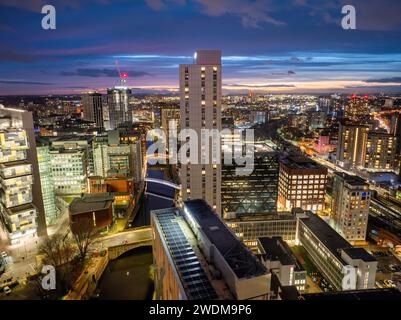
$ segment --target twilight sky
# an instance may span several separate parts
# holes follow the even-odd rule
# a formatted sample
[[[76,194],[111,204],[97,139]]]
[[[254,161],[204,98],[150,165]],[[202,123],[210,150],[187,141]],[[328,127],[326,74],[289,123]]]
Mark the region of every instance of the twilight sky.
[[[305,93],[342,92],[370,93],[375,92],[401,92],[401,0],[149,0],[0,0],[0,95],[13,94],[36,94],[77,93],[89,89],[103,90],[119,83],[115,63],[118,59],[121,70],[129,73],[128,85],[140,91],[157,90],[176,90],[178,85],[178,64],[190,63],[195,49],[221,49],[223,53],[223,87],[226,92],[235,91],[243,92],[249,89],[266,93],[293,92]],[[55,5],[57,12],[57,30],[43,30],[41,26],[41,7],[46,4]],[[341,25],[341,7],[346,4],[355,5],[357,17],[357,30],[342,30]]]

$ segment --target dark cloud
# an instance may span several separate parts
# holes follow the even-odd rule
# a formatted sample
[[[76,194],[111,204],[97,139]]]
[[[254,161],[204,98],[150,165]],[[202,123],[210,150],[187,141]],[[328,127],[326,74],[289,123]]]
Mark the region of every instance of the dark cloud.
[[[388,77],[390,78],[373,79],[364,80],[366,81],[364,82],[371,83],[401,83],[401,77]]]
[[[263,85],[265,84],[255,85],[237,84],[233,83],[235,84],[223,84],[223,86],[238,87],[243,87],[260,88],[273,88],[286,87],[291,88],[295,87],[295,85],[281,84],[269,84]]]
[[[6,80],[0,80],[0,84],[5,84],[22,85],[53,85],[53,83],[43,82],[30,81]]]
[[[272,75],[277,76],[283,76],[294,75],[297,73],[294,71],[290,70],[286,72],[273,72]]]
[[[240,19],[244,27],[259,28],[264,23],[280,26],[286,25],[286,22],[280,20],[271,16],[272,8],[275,1],[273,0],[255,0],[251,1],[247,0],[191,0],[146,0],[146,3],[153,9],[158,11],[160,10],[167,9],[168,4],[176,4],[183,5],[191,3],[196,5],[200,8],[200,12],[208,16],[217,17],[228,15],[234,16]]]
[[[102,77],[117,77],[119,76],[118,71],[114,69],[100,68],[99,69],[93,68],[79,68],[74,71],[61,71],[60,74],[62,76],[74,76],[91,77],[95,78]],[[130,70],[132,71],[123,71],[128,73],[128,76],[132,78],[136,78],[146,76],[150,76],[150,74],[146,72],[140,71],[134,71]]]
[[[0,48],[0,61],[19,62],[28,63],[32,63],[38,60],[34,56],[27,54],[23,54],[8,50]]]

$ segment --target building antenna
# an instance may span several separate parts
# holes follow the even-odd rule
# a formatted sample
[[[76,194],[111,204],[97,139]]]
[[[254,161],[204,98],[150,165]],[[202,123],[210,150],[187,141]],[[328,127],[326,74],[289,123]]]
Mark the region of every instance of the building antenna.
[[[119,77],[121,84],[125,84],[127,80],[128,76],[128,73],[126,72],[121,72],[119,65],[119,61],[117,60],[115,60],[116,69],[117,69],[119,76]]]

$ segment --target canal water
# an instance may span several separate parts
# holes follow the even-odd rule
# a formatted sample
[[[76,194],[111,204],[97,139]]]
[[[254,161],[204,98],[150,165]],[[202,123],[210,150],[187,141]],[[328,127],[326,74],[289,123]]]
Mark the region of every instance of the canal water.
[[[154,287],[153,280],[151,279],[150,270],[153,263],[152,256],[152,251],[151,247],[139,247],[128,252],[121,256],[117,259],[109,262],[99,282],[97,290],[99,300],[151,300],[153,295]]]
[[[100,300],[142,300],[151,299],[154,291],[154,285],[150,275],[150,270],[153,264],[152,251],[151,247],[141,247],[126,253],[115,260],[110,261],[100,280],[97,288]],[[157,197],[148,195],[144,195],[141,200],[141,206],[135,218],[131,227],[137,227],[150,225],[150,211],[174,206],[174,202]],[[148,183],[147,189],[150,192],[174,198],[175,189],[162,185],[153,183]],[[160,169],[155,169],[150,167],[146,174],[150,177],[160,179],[164,179],[164,171]]]
[[[160,209],[167,208],[175,206],[174,205],[173,201],[168,200],[161,198],[149,195],[143,195],[141,201],[141,206],[135,218],[131,227],[137,227],[150,225],[150,211]],[[172,188],[164,185],[148,182],[147,185],[147,190],[152,193],[158,194],[169,197],[174,198],[175,190]],[[149,167],[147,171],[147,176],[153,178],[160,179],[164,179],[164,171],[160,169],[156,169]]]

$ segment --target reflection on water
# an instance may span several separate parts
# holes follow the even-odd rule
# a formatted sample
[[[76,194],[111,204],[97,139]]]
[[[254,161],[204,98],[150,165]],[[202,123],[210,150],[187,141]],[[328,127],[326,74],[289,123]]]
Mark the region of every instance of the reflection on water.
[[[110,261],[99,282],[98,288],[99,298],[101,300],[143,300],[152,298],[153,290],[153,282],[149,276],[150,267],[153,263],[152,258],[152,251],[151,247],[141,247],[126,253],[115,260]]]
[[[174,202],[168,200],[152,196],[143,196],[141,200],[141,206],[133,222],[133,227],[138,227],[148,225],[150,225],[150,211],[159,209],[168,208],[174,206]],[[164,195],[170,197],[174,197],[175,191],[173,188],[166,186],[154,183],[148,183],[148,191],[158,194]],[[147,175],[152,178],[164,179],[164,175],[163,170],[151,168],[147,170]]]

